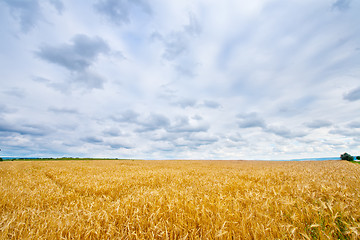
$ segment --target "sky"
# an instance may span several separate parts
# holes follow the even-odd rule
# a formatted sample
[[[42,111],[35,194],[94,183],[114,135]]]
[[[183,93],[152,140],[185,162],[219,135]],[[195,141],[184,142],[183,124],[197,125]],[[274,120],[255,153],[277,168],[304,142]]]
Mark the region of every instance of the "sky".
[[[150,159],[247,159],[274,160],[298,158],[338,156],[345,152],[360,156],[360,0],[293,0],[289,1],[271,0],[236,1],[232,0],[167,1],[161,0],[0,0],[0,147],[2,156],[33,157],[92,157]]]

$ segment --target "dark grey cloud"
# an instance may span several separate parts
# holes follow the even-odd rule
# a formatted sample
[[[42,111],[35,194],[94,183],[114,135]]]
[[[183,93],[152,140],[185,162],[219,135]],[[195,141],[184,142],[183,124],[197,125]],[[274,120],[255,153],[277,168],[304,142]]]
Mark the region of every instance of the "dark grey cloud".
[[[351,122],[348,124],[347,123],[347,127],[352,128],[360,128],[360,121],[355,121]]]
[[[3,104],[0,104],[0,115],[8,113],[13,113],[17,111],[17,110],[13,108],[9,108],[9,107]]]
[[[309,128],[315,129],[317,128],[328,127],[332,125],[333,124],[329,121],[325,120],[313,120],[315,121],[305,123],[305,127],[306,126]]]
[[[167,144],[169,145],[161,146],[156,146],[155,148],[157,151],[169,153],[172,153],[177,150],[176,149],[173,145]]]
[[[150,40],[153,41],[162,41],[164,40],[163,37],[159,32],[156,31],[154,32],[150,35]]]
[[[180,106],[181,108],[194,107],[195,107],[195,106],[197,102],[195,99],[183,98],[185,99],[181,99],[177,101],[173,102],[173,105]]]
[[[132,13],[135,9],[133,8],[138,8],[145,13],[150,15],[152,14],[152,10],[150,6],[147,1],[143,0],[102,0],[97,2],[94,6],[95,10],[109,19],[113,23],[119,25],[126,24],[130,23]]]
[[[139,114],[136,112],[132,110],[126,110],[119,115],[113,116],[111,116],[111,120],[112,119],[117,122],[133,123],[137,123],[138,121]]]
[[[51,46],[43,45],[36,53],[37,56],[48,62],[65,68],[72,73],[69,79],[65,82],[56,83],[44,78],[37,77],[35,80],[44,82],[46,85],[62,92],[67,92],[74,83],[77,87],[81,87],[87,89],[102,89],[105,81],[104,78],[95,72],[88,70],[88,69],[97,59],[100,54],[109,54],[110,48],[106,42],[101,37],[91,37],[82,34],[78,34],[71,39],[71,43],[63,44],[59,46]]]
[[[165,50],[163,54],[163,58],[169,61],[172,61],[188,50],[188,41],[186,35],[185,35],[181,32],[176,32],[178,33],[173,33],[166,37],[167,38],[162,38],[165,46]]]
[[[182,108],[195,107],[202,107],[211,108],[215,109],[221,107],[220,103],[214,101],[206,100],[205,100],[201,103],[197,103],[199,102],[195,99],[191,98],[181,98],[183,99],[178,99],[172,102],[171,104],[175,106],[178,106]],[[173,97],[175,98],[174,95]]]
[[[330,134],[343,135],[341,136],[351,137],[355,137],[360,136],[360,131],[356,130],[348,129],[342,129],[338,128],[340,129],[334,129],[329,131]]]
[[[192,43],[196,36],[198,36],[201,32],[201,26],[195,15],[190,13],[189,16],[189,22],[186,26],[185,24],[182,29],[165,34],[162,34],[158,32],[154,32],[151,36],[151,40],[161,42],[163,46],[162,58],[172,63],[175,69],[179,76],[189,78],[193,78],[197,75],[196,72],[197,68],[200,64],[196,59],[194,55],[191,50],[192,48]]]
[[[103,77],[96,73],[88,71],[82,71],[84,72],[80,72],[74,76],[73,81],[77,85],[84,88],[90,89],[94,89],[94,88],[98,89],[102,89],[105,81],[106,81]],[[63,87],[64,89],[64,86],[54,85],[55,89],[57,87]]]
[[[307,133],[302,131],[292,131],[284,127],[274,126],[270,126],[265,129],[266,132],[272,133],[281,137],[291,139],[295,138],[299,138],[303,137],[307,135]]]
[[[20,23],[21,29],[24,33],[28,32],[34,27],[41,17],[41,11],[40,6],[38,2],[38,0],[29,0],[25,1],[21,0],[3,0],[3,1],[9,8],[13,17]]]
[[[55,7],[59,14],[62,14],[63,10],[64,12],[65,7],[62,1],[58,0],[49,0],[50,4],[51,4]]]
[[[187,77],[191,77],[189,78],[196,76],[196,68],[198,64],[192,62],[192,61],[188,59],[186,60],[181,62],[175,66],[175,70],[182,76]]]
[[[360,87],[359,87],[355,89],[354,89],[349,92],[345,94],[344,94],[343,98],[346,100],[351,101],[355,101],[360,100]]]
[[[43,125],[37,124],[33,124],[29,123],[31,124],[22,124],[24,125],[20,126],[20,129],[22,129],[22,134],[25,134],[39,136],[44,136],[49,134],[53,132],[54,130],[49,128],[49,127]]]
[[[127,144],[115,142],[111,143],[108,143],[109,146],[113,149],[132,149],[133,147]]]
[[[191,124],[188,118],[189,117],[178,117],[173,125],[169,126],[166,130],[169,132],[174,133],[189,133],[200,132],[204,132],[208,131],[209,127],[209,125],[205,123],[201,123]]]
[[[191,120],[186,116],[181,116],[176,118],[171,124],[167,118],[156,124],[154,123],[149,126],[144,130],[156,130],[161,128],[166,131],[151,132],[151,136],[148,137],[157,142],[161,141],[162,142],[173,146],[177,148],[182,147],[191,149],[195,149],[200,146],[204,145],[208,145],[218,141],[218,138],[214,136],[210,136],[207,132],[209,130],[209,126],[207,123],[191,118]],[[168,149],[168,147],[165,148]]]
[[[0,114],[8,111],[6,106],[2,104],[0,104]]]
[[[176,147],[178,147],[185,148],[195,150],[202,146],[210,145],[215,143],[218,142],[219,139],[217,137],[208,135],[198,134],[193,134],[181,139],[179,139],[171,143]]]
[[[44,126],[35,124],[31,124],[17,125],[6,122],[2,120],[0,120],[0,134],[3,135],[10,135],[15,134],[24,135],[28,135],[36,137],[37,136],[44,136],[49,134],[53,131],[52,130]]]
[[[32,80],[36,82],[42,83],[46,83],[47,84],[51,82],[49,79],[39,76],[36,76],[32,77]]]
[[[204,106],[208,108],[212,108],[215,109],[220,107],[221,106],[218,102],[209,100],[204,100],[203,105]]]
[[[67,93],[71,92],[72,89],[78,89],[80,88],[92,90],[90,89],[102,89],[104,84],[107,81],[103,77],[96,73],[88,70],[84,70],[86,71],[80,71],[70,75],[70,77],[60,82],[58,82],[48,79],[40,77],[35,77],[34,76],[33,81],[37,82],[42,83],[48,87],[63,93]]]
[[[218,141],[219,140],[218,138],[214,136],[204,135],[190,135],[188,139],[189,140],[196,144],[197,146],[206,145],[212,144]]]
[[[153,132],[152,131],[151,136],[149,136],[150,139],[155,141],[158,142],[160,141],[172,143],[171,142],[182,137],[184,136],[178,133],[164,132]]]
[[[241,142],[245,140],[240,136],[242,135],[235,135],[233,136],[229,136],[228,139],[234,142]]]
[[[348,10],[350,8],[350,4],[351,0],[338,0],[334,2],[332,6],[333,9],[336,9],[342,11]]]
[[[2,0],[8,7],[14,19],[19,22],[22,32],[26,33],[33,29],[40,20],[45,20],[42,13],[42,9],[39,0]],[[59,14],[64,10],[64,6],[61,0],[48,0],[49,3],[57,10]]]
[[[105,136],[116,137],[121,136],[122,134],[122,133],[118,128],[112,127],[114,128],[110,128],[103,131],[103,134],[105,134]]]
[[[170,87],[166,85],[162,85],[159,90],[161,90],[158,93],[158,98],[165,99],[167,101],[174,101],[172,100],[176,99],[177,91],[174,91],[176,90],[170,88]]]
[[[226,140],[226,146],[229,147],[233,148],[234,147],[238,147],[247,145],[248,142],[247,141],[243,136],[238,133],[233,133],[226,136],[219,137]]]
[[[322,142],[324,144],[335,147],[342,146],[343,146],[346,144],[342,141],[330,140],[326,140]]]
[[[20,98],[24,98],[25,96],[25,90],[21,88],[14,87],[14,88],[7,89],[2,92],[6,94],[9,96],[14,96]]]
[[[202,27],[196,16],[192,13],[189,13],[189,24],[184,26],[184,30],[190,35],[194,36],[199,35],[202,31]]]
[[[62,123],[56,124],[55,128],[59,130],[74,132],[77,128],[78,130],[79,124],[75,122],[70,122],[72,123]]]
[[[304,96],[299,98],[291,101],[285,100],[287,101],[282,104],[281,103],[278,112],[286,116],[293,116],[302,114],[306,109],[312,106],[317,99],[317,97],[315,96],[310,95],[306,95]]]
[[[103,142],[103,140],[97,137],[91,136],[87,136],[89,137],[82,138],[80,139],[84,142],[94,144],[98,144]]]
[[[78,110],[77,110],[73,108],[68,108],[64,107],[60,108],[56,107],[50,107],[49,106],[48,111],[53,112],[59,114],[77,114],[79,113]]]
[[[192,119],[196,120],[200,121],[198,120],[203,120],[203,117],[199,115],[194,115],[193,117],[192,115]]]
[[[36,52],[36,55],[42,59],[49,62],[63,67],[71,71],[83,71],[93,64],[96,59],[100,54],[104,54],[108,53],[110,49],[108,45],[102,38],[98,37],[94,37],[92,38],[82,34],[78,34],[71,39],[72,44],[63,44],[59,46],[49,46],[45,45],[41,47],[39,51]]]
[[[162,57],[170,62],[175,60],[185,53],[189,51],[189,47],[190,45],[191,39],[197,35],[201,32],[201,27],[197,19],[194,14],[189,14],[189,24],[184,26],[182,30],[173,32],[165,36],[161,35],[160,33],[156,32],[152,34],[152,39],[159,40],[163,43],[164,47],[164,51]],[[187,73],[191,66],[184,65],[189,61],[185,61],[180,64],[176,65],[178,69],[183,71],[185,69]]]
[[[160,129],[164,129],[168,127],[170,124],[170,120],[165,116],[160,114],[152,113],[144,120],[138,122],[138,125],[141,127],[136,130],[138,132],[147,132],[156,130]]]
[[[51,80],[43,77],[37,76],[36,76],[31,79],[34,81],[40,83],[42,83],[48,87],[60,92],[64,93],[68,93],[70,88],[70,84],[67,82],[54,82]]]
[[[265,128],[266,126],[266,124],[264,120],[260,117],[259,117],[257,113],[251,113],[247,114],[238,114],[237,117],[239,119],[238,122],[238,126],[241,128],[252,128],[256,127]]]

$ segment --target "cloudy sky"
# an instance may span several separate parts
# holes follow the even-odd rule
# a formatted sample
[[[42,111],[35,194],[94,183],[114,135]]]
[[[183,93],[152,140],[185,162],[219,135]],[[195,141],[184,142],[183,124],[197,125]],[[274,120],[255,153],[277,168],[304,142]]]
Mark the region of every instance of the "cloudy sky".
[[[355,155],[360,153],[360,1],[350,0],[285,0],[224,1],[204,0],[195,1],[133,0],[0,0],[0,145],[2,156],[72,157],[104,157],[158,159],[281,159],[338,156],[345,151]]]

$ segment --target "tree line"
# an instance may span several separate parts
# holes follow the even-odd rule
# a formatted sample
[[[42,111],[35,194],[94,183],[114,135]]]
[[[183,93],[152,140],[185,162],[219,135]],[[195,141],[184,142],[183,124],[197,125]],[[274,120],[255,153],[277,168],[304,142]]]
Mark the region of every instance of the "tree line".
[[[345,152],[345,153],[340,155],[341,160],[354,161],[355,157],[350,155],[351,154],[349,154]],[[360,156],[356,156],[356,159],[359,160],[360,160]]]

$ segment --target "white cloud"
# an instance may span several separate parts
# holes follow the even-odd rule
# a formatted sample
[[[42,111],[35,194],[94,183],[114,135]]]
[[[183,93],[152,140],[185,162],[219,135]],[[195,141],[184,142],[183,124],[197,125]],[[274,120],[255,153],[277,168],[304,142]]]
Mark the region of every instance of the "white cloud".
[[[0,5],[0,32],[3,43],[0,47],[0,85],[0,144],[4,155],[37,156],[76,156],[149,158],[278,159],[335,156],[342,152],[360,151],[356,141],[359,125],[356,119],[358,111],[359,50],[360,32],[356,29],[360,4],[355,1],[246,1],[128,1],[96,0],[86,3],[67,0],[50,0],[43,2],[32,0],[25,3],[18,1],[3,1]]]

